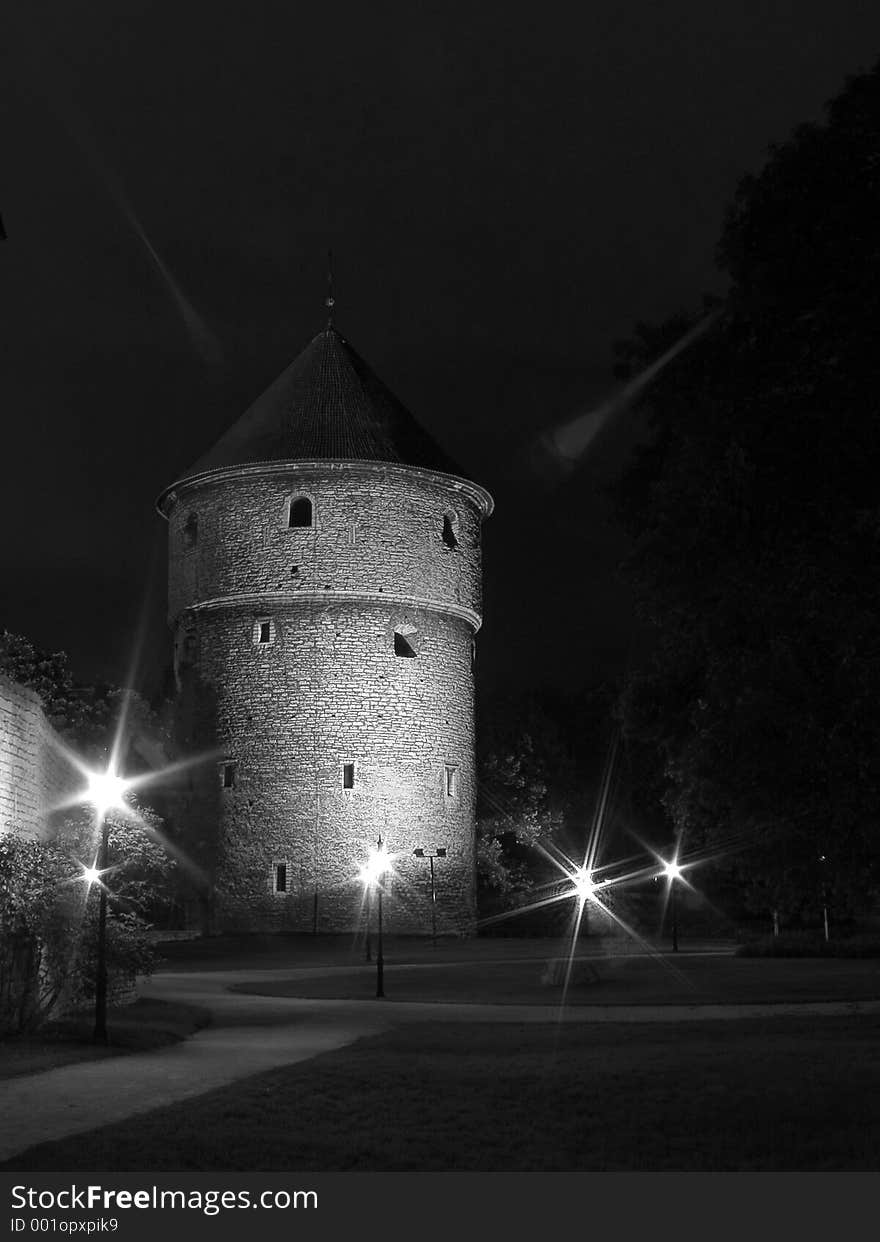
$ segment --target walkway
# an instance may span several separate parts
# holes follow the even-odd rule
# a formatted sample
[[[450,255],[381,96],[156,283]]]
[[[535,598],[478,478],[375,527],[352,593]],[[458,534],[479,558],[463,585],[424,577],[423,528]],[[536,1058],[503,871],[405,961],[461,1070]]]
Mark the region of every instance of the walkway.
[[[212,1026],[181,1043],[151,1053],[124,1055],[0,1081],[0,1163],[34,1145],[83,1132],[173,1103],[270,1069],[306,1060],[404,1022],[427,1020],[530,1023],[565,1022],[647,1022],[743,1018],[811,1014],[829,1016],[880,1012],[880,1000],[724,1005],[575,1006],[561,1011],[558,1006],[465,1004],[311,999],[262,996],[227,990],[234,984],[282,981],[315,971],[284,968],[265,971],[214,971],[158,974],[141,986],[143,995],[200,1005],[211,1011]]]

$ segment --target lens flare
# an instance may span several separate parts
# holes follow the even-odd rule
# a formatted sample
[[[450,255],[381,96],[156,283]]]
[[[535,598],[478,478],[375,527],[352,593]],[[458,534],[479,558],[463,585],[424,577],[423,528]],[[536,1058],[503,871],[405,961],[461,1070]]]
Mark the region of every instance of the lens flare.
[[[657,359],[626,384],[620,391],[594,408],[547,432],[541,437],[540,445],[548,460],[557,463],[559,467],[573,468],[582,458],[601,431],[615,417],[629,408],[664,368],[708,331],[719,317],[720,311],[713,311],[696,323],[676,342]]]
[[[596,892],[597,886],[593,878],[592,870],[583,865],[575,871],[571,878],[576,893],[582,903],[592,899]]]
[[[391,868],[391,861],[384,846],[379,849],[372,850],[366,863],[360,868],[359,877],[365,885],[375,885]]]
[[[124,796],[128,792],[129,783],[111,769],[105,772],[93,772],[89,774],[86,798],[102,816],[110,809],[119,809],[125,807]]]

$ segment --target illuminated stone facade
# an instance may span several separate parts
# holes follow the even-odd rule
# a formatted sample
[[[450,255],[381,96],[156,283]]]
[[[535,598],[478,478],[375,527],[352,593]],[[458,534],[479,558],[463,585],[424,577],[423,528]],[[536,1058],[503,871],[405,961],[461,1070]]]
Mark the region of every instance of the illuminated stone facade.
[[[216,756],[196,780],[188,810],[212,882],[215,929],[345,930],[363,926],[362,888],[357,875],[380,835],[394,859],[394,872],[385,889],[386,922],[390,931],[430,931],[429,864],[412,856],[414,848],[446,847],[447,857],[437,863],[437,931],[467,933],[475,920],[474,637],[481,623],[481,522],[492,510],[489,493],[461,477],[337,332],[323,332],[218,445],[159,499],[169,523],[169,604],[179,701],[194,744],[218,746]]]
[[[47,720],[38,693],[0,675],[0,833],[45,837],[55,831],[55,811],[82,786],[82,778],[68,758],[66,748]]]

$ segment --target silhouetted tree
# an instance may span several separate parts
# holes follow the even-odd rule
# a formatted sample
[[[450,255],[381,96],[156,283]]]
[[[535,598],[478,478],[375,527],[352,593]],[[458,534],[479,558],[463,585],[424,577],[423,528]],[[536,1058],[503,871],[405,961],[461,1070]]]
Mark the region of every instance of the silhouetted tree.
[[[691,845],[727,846],[755,907],[815,914],[823,888],[831,891],[840,912],[862,905],[878,885],[877,818],[880,790],[880,361],[875,337],[880,315],[880,65],[851,81],[828,106],[826,122],[803,126],[772,152],[761,174],[743,178],[727,216],[717,256],[731,283],[712,330],[660,375],[648,394],[652,439],[621,481],[617,493],[619,513],[635,543],[626,570],[636,587],[639,607],[656,634],[652,659],[629,676],[619,706],[625,734],[656,751],[655,780],[675,829]],[[620,352],[624,373],[660,355],[698,315],[638,331]]]
[[[481,703],[478,715],[478,769],[477,848],[478,879],[486,910],[502,899],[527,892],[539,878],[547,878],[548,864],[539,847],[552,840],[574,855],[583,849],[603,761],[606,737],[610,727],[611,696],[604,686],[570,697],[538,692],[500,695]]]

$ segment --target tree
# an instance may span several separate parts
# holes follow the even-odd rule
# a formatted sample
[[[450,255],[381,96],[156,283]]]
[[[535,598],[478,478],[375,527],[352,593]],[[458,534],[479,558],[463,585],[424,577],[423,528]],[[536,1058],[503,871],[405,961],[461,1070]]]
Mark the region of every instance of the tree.
[[[104,879],[108,891],[107,948],[109,974],[123,990],[138,974],[149,973],[155,959],[149,934],[153,921],[170,902],[177,865],[165,849],[162,822],[154,813],[128,796],[125,809],[107,811],[108,837],[108,870]],[[98,925],[98,888],[93,885],[83,893],[82,864],[92,865],[97,855],[100,826],[92,812],[84,810],[68,819],[54,846],[64,854],[72,881],[58,897],[68,918],[79,931],[78,948],[70,964],[74,996],[90,1001],[94,996]]]
[[[0,1033],[32,1029],[52,1013],[61,998],[67,978],[65,958],[70,931],[62,906],[52,899],[68,877],[69,867],[61,852],[50,845],[33,839],[6,833],[0,836]]]
[[[691,845],[727,848],[755,907],[814,917],[824,891],[832,891],[840,914],[864,906],[878,886],[876,818],[880,787],[880,511],[878,504],[880,359],[874,339],[880,307],[880,67],[855,79],[829,104],[825,123],[803,126],[771,155],[759,176],[743,178],[727,216],[717,256],[731,282],[713,329],[658,377],[648,397],[653,436],[617,488],[618,511],[634,542],[626,570],[636,588],[639,609],[656,634],[651,660],[630,675],[619,703],[625,735],[655,748],[662,799],[677,832]],[[620,354],[624,372],[657,357],[698,316],[685,316],[653,329],[641,325]]]
[[[29,687],[39,694],[47,718],[54,729],[86,758],[96,762],[109,757],[120,722],[125,721],[124,745],[134,766],[158,766],[164,759],[168,743],[168,730],[146,700],[135,691],[104,684],[89,686],[75,681],[66,652],[47,653],[36,647],[26,637],[3,630],[0,634],[0,672],[19,684]]]
[[[0,1031],[33,1029],[62,1009],[84,1004],[94,998],[98,927],[98,886],[87,884],[83,868],[94,863],[100,829],[92,813],[84,811],[70,817],[51,841],[42,841],[9,832],[0,837]],[[151,918],[166,899],[175,865],[162,846],[160,821],[150,812],[132,803],[126,813],[109,813],[109,869],[104,878],[108,890],[107,961],[111,995],[127,989],[139,974],[149,973],[155,960],[150,935]]]
[[[85,809],[61,821],[55,816],[52,840],[35,841],[10,832],[0,840],[0,1027],[22,1029],[40,1023],[62,1003],[86,999],[93,990],[98,900],[84,901],[83,861],[93,862],[96,854],[94,816]],[[145,700],[135,692],[105,685],[90,688],[76,683],[65,652],[42,652],[25,637],[5,631],[0,634],[0,673],[38,692],[48,721],[83,760],[96,767],[107,765],[115,748],[120,768],[128,777],[163,765],[169,734]],[[161,821],[149,808],[132,805],[133,814],[121,821],[114,812],[109,818],[110,851],[115,860],[107,885],[111,895],[108,917],[108,964],[111,977],[123,982],[148,969],[152,959],[148,933],[150,919],[165,914],[173,902],[172,885],[177,871],[160,841]]]
[[[525,893],[552,871],[540,847],[561,842],[574,854],[583,846],[604,756],[602,733],[608,729],[610,698],[606,687],[597,687],[572,698],[548,693],[506,694],[481,703],[478,719],[477,873],[483,908],[488,911]]]

